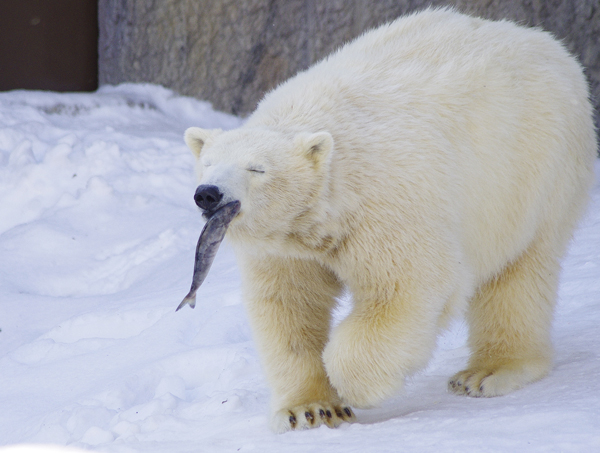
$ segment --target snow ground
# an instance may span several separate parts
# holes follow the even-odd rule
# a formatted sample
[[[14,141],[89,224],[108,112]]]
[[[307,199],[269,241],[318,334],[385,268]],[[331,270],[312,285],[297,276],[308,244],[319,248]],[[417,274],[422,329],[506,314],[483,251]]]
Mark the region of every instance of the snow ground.
[[[191,199],[195,188],[191,156],[181,137],[187,126],[233,128],[242,122],[237,118],[214,112],[209,105],[148,84],[104,87],[94,94],[64,94],[20,91],[0,93],[0,409],[0,445],[43,443],[109,452],[217,452],[221,451],[300,452],[315,451],[376,452],[581,452],[600,451],[600,184],[595,185],[591,208],[577,232],[564,267],[554,331],[557,363],[549,377],[509,396],[492,399],[471,399],[446,393],[446,379],[467,363],[466,326],[459,321],[442,337],[429,367],[407,383],[405,394],[374,410],[357,412],[358,423],[333,430],[326,428],[274,436],[267,428],[268,392],[241,303],[239,276],[231,251],[225,242],[198,296],[197,308],[174,311],[191,284],[194,248],[203,222]],[[342,300],[341,316],[348,303]]]

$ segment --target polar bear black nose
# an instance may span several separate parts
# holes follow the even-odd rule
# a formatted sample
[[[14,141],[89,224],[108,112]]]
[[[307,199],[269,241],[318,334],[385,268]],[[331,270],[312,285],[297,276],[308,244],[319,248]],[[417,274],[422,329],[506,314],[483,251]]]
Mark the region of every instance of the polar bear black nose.
[[[213,185],[201,185],[197,187],[194,197],[194,199],[198,207],[199,207],[205,211],[210,211],[215,209],[221,200],[223,196],[218,187]]]

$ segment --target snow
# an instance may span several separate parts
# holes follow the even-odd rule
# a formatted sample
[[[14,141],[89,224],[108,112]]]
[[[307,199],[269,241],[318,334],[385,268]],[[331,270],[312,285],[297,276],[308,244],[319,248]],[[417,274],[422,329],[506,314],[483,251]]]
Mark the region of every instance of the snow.
[[[193,160],[181,137],[187,126],[231,128],[241,125],[241,119],[213,111],[209,104],[176,95],[160,86],[126,84],[87,94],[17,91],[0,93],[0,408],[0,445],[45,444],[118,453],[224,451],[298,452],[315,451],[499,452],[600,451],[600,184],[595,185],[590,210],[578,229],[564,265],[554,331],[556,362],[548,378],[502,398],[472,399],[447,393],[446,379],[467,363],[466,326],[459,320],[442,337],[428,368],[409,380],[404,394],[375,409],[357,411],[358,423],[331,430],[327,428],[276,435],[268,431],[268,391],[241,302],[240,277],[231,250],[225,241],[207,278],[198,292],[197,308],[174,311],[191,284],[194,250],[203,222],[192,200],[194,189]],[[348,310],[348,300],[342,300],[338,317]],[[14,451],[43,451],[32,447],[14,447]]]

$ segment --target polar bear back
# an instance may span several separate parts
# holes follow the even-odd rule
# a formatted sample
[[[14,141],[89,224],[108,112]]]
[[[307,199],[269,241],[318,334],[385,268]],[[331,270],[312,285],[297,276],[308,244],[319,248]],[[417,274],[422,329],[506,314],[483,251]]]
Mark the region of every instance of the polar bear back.
[[[490,22],[462,15],[448,9],[422,11],[366,33],[305,72],[300,73],[267,95],[245,127],[263,127],[292,132],[328,130],[335,142],[335,151],[332,156],[329,200],[332,206],[344,206],[349,212],[369,214],[369,201],[390,193],[397,199],[384,210],[391,218],[407,217],[407,210],[422,222],[444,224],[463,250],[478,279],[483,282],[522,252],[542,228],[551,229],[561,222],[569,232],[585,203],[585,194],[591,183],[596,144],[587,87],[580,65],[551,34],[504,21]],[[410,194],[410,200],[402,200],[402,193]]]

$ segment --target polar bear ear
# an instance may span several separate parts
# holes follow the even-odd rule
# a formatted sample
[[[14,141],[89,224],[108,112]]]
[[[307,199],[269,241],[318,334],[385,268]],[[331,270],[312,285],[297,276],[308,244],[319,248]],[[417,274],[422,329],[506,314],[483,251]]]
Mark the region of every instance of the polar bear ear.
[[[212,130],[203,129],[198,127],[190,127],[185,131],[184,138],[185,142],[197,159],[200,155],[202,149],[208,140],[212,138],[216,135],[221,131],[220,129]]]
[[[334,144],[332,136],[327,132],[312,133],[314,134],[306,133],[299,134],[296,138],[305,154],[313,163],[316,167],[320,167],[324,163],[328,162],[329,156]]]

